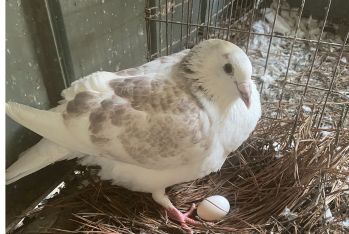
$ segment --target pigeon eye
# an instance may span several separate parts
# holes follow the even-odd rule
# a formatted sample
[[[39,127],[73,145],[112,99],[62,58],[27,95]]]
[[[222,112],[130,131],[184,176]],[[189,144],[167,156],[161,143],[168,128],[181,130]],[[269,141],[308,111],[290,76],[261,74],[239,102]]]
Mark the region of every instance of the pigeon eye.
[[[233,68],[231,63],[228,63],[224,65],[223,68],[226,73],[229,74],[233,73]]]

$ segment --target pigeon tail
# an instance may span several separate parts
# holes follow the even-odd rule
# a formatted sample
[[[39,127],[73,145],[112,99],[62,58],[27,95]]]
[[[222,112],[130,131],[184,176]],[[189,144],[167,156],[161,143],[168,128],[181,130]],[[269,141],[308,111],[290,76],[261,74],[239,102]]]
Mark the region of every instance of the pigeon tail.
[[[16,181],[45,167],[55,162],[71,158],[69,156],[71,152],[67,149],[60,146],[46,139],[42,139],[41,141],[21,154],[18,160],[9,167],[6,171],[6,184],[10,184]]]
[[[27,106],[12,102],[6,103],[6,114],[15,121],[27,128],[39,134],[44,137],[40,142],[21,154],[18,160],[7,169],[6,174],[6,183],[9,184],[14,182],[23,177],[41,169],[55,162],[74,157],[67,157],[72,151],[61,146],[68,146],[67,142],[71,141],[71,139],[62,120],[62,116],[60,112],[40,110]]]
[[[54,135],[59,136],[61,132],[65,130],[65,126],[57,126],[59,125],[63,125],[62,116],[59,112],[49,111],[36,109],[28,106],[13,102],[8,102],[10,103],[6,103],[6,114],[12,119],[18,123],[29,129],[46,138],[58,143],[55,139]]]
[[[62,113],[53,109],[49,110],[41,110],[17,103],[13,102],[8,102],[10,103],[6,103],[6,114],[12,119],[18,123],[38,134],[51,141],[59,145],[66,147],[70,149],[75,149],[76,145],[73,136],[69,133],[67,128],[64,123]]]

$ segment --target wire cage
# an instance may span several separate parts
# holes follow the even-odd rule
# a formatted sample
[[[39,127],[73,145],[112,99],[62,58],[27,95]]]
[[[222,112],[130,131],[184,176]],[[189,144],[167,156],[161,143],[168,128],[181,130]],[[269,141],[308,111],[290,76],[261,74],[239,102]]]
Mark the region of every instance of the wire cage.
[[[279,170],[293,169],[287,176],[296,178],[286,186],[310,186],[298,195],[304,199],[319,199],[322,195],[311,193],[309,188],[323,190],[323,206],[326,213],[331,208],[342,214],[348,214],[348,201],[348,195],[328,198],[329,194],[347,189],[344,180],[325,173],[313,174],[314,177],[306,182],[299,177],[309,177],[309,167],[315,168],[319,171],[335,167],[347,175],[349,166],[345,163],[332,164],[339,152],[347,155],[348,142],[349,78],[348,16],[340,9],[348,9],[348,4],[343,1],[296,1],[276,0],[272,1],[254,0],[203,0],[199,1],[181,0],[151,0],[146,3],[146,20],[148,55],[149,60],[190,48],[199,42],[211,38],[218,38],[235,43],[247,53],[253,65],[253,77],[259,89],[263,106],[263,112],[261,126],[268,130],[265,134],[254,136],[262,138],[259,144],[264,149],[272,148],[276,158],[282,158],[285,151],[290,153],[291,162],[286,160]],[[277,189],[267,195],[260,191],[274,186],[282,188],[283,175],[276,173],[273,179],[252,169],[255,157],[247,159],[240,155],[240,161],[251,166],[252,176],[250,187],[245,184],[235,192],[236,206],[244,206],[233,219],[237,227],[249,226],[262,233],[267,229],[259,229],[251,224],[267,222],[258,216],[263,214],[267,217],[281,211],[275,203],[270,203],[270,197],[281,195]],[[301,200],[289,202],[304,220],[293,224],[280,223],[275,225],[280,232],[293,229],[319,231],[328,228],[314,223],[321,218],[308,212],[324,212],[320,209],[301,206],[307,203]],[[316,142],[314,148],[321,148],[324,143],[323,139],[327,139],[328,149],[321,152],[310,151],[301,156],[298,152],[311,148],[310,144],[301,146],[303,142]],[[289,220],[294,220],[296,216],[286,207],[282,214]],[[308,154],[327,155],[328,159],[321,162],[320,157],[306,159]],[[259,190],[258,195],[241,192],[245,189]],[[249,206],[244,204],[257,201],[265,204],[261,206],[256,204]],[[280,183],[265,183],[277,178]],[[241,149],[242,154],[252,155]],[[295,189],[289,193],[299,193]],[[229,229],[236,232],[241,229]],[[311,163],[318,160],[317,165]],[[333,201],[340,205],[334,206]],[[276,168],[270,168],[270,173]],[[264,211],[270,208],[274,211]],[[332,218],[325,215],[325,219]],[[306,131],[313,132],[307,135]],[[305,157],[300,160],[296,157]],[[262,169],[268,171],[267,167]],[[272,232],[273,228],[267,230]],[[326,227],[327,222],[323,221]]]
[[[335,14],[333,8],[339,6],[333,1],[323,1],[322,11],[318,12],[309,11],[314,1],[301,1],[293,7],[286,1],[230,0],[171,1],[155,0],[146,2],[146,21],[148,52],[148,59],[152,59],[191,47],[201,41],[210,38],[218,38],[230,41],[242,47],[251,59],[253,66],[253,77],[258,85],[264,106],[264,117],[275,119],[285,116],[293,116],[294,124],[289,134],[291,139],[296,129],[298,120],[302,112],[312,112],[315,116],[314,126],[320,131],[326,128],[335,129],[337,137],[344,124],[348,111],[348,67],[347,63],[348,53],[348,27],[335,25],[332,22],[338,22],[337,18],[328,16]],[[348,24],[348,19],[342,18],[338,21],[344,25]],[[293,103],[293,108],[285,108],[284,103]],[[311,14],[318,14],[314,20]],[[325,115],[330,112],[332,117]]]
[[[199,233],[269,233],[308,232],[321,233],[325,230],[340,233],[348,230],[349,216],[349,123],[348,119],[349,105],[349,2],[344,0],[145,0],[144,18],[146,46],[141,39],[137,48],[147,47],[144,54],[149,61],[193,47],[201,41],[211,38],[218,38],[232,42],[241,47],[250,58],[253,68],[253,78],[260,92],[263,112],[262,118],[251,138],[229,156],[221,171],[193,182],[176,185],[168,189],[167,193],[175,205],[184,210],[193,203],[197,203],[209,195],[220,194],[228,198],[234,209],[226,218],[212,226],[208,224],[194,229]],[[42,217],[62,216],[59,220],[65,224],[52,226],[44,231],[54,233],[179,233],[179,224],[168,220],[148,195],[129,191],[98,179],[96,168],[78,168],[69,176],[63,193],[41,203],[49,206],[36,208],[25,214],[30,219],[37,216]],[[100,29],[100,35],[111,37],[112,29],[108,30]],[[74,225],[71,229],[66,227],[67,220],[73,220]],[[140,7],[141,1],[131,3]],[[69,28],[74,31],[74,21]],[[111,21],[118,19],[115,13]],[[116,49],[123,50],[124,44]],[[92,41],[91,34],[86,41]],[[125,57],[125,50],[119,56]],[[107,63],[110,68],[114,62]],[[134,37],[128,32],[129,38]],[[134,63],[135,58],[129,58]]]

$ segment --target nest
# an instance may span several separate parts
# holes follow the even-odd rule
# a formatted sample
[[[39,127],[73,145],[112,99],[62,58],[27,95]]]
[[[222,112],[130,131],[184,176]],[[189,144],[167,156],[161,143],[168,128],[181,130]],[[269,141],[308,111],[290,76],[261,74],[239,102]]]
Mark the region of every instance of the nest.
[[[341,63],[337,72],[334,91],[323,106],[325,93],[319,94],[319,89],[308,90],[307,95],[303,94],[305,77],[309,75],[310,58],[306,54],[313,54],[313,48],[304,44],[295,45],[294,52],[298,60],[291,64],[289,74],[289,84],[298,84],[287,89],[283,95],[278,92],[283,89],[284,81],[274,80],[266,82],[264,74],[276,77],[283,77],[288,65],[288,56],[292,45],[288,42],[277,39],[272,41],[269,71],[264,71],[266,46],[256,46],[261,50],[251,50],[251,59],[256,69],[257,84],[261,79],[264,86],[262,92],[264,116],[249,140],[229,156],[220,171],[192,182],[179,184],[168,188],[167,193],[174,205],[184,212],[194,203],[198,203],[209,196],[218,194],[224,196],[230,201],[232,211],[222,220],[215,223],[202,222],[203,226],[192,228],[199,233],[295,233],[299,232],[324,233],[345,233],[349,228],[349,137],[349,126],[345,121],[349,108],[347,95],[349,70],[346,60]],[[163,208],[153,201],[150,194],[133,192],[114,185],[107,181],[100,181],[96,175],[99,169],[91,168],[81,168],[75,171],[60,194],[48,200],[29,215],[26,221],[33,222],[40,217],[61,217],[43,228],[40,232],[51,233],[184,233],[179,224],[168,219]],[[327,50],[320,48],[310,83],[327,91],[334,72],[333,67],[341,49]],[[258,36],[250,40],[258,44],[269,43],[269,38]],[[344,50],[343,57],[348,56],[348,51]],[[194,215],[196,219],[201,220],[198,216]]]
[[[227,159],[221,171],[192,182],[180,184],[168,188],[167,193],[176,207],[185,212],[194,203],[198,203],[208,196],[217,194],[225,196],[231,202],[231,211],[224,219],[216,223],[207,224],[203,221],[203,226],[193,228],[199,233],[264,232],[322,232],[326,230],[344,232],[346,227],[343,223],[349,214],[349,189],[348,185],[349,167],[349,132],[347,126],[342,126],[341,131],[326,129],[331,132],[323,137],[314,126],[315,115],[301,115],[295,136],[290,140],[288,131],[293,125],[292,119],[262,119],[250,139]],[[61,221],[47,228],[42,232],[61,233],[182,233],[180,225],[168,219],[163,208],[154,202],[149,194],[134,192],[112,185],[107,181],[100,181],[96,175],[96,169],[88,168],[74,173],[74,178],[59,195],[49,200],[29,216],[34,217],[46,216],[49,214],[61,217]]]

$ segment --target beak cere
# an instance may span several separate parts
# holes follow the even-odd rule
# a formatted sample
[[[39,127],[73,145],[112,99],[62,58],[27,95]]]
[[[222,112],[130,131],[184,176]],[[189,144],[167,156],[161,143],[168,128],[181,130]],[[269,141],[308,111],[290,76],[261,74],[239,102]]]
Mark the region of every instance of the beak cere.
[[[239,91],[241,98],[245,104],[247,108],[249,108],[251,104],[251,87],[250,82],[244,82],[239,84],[238,83],[237,87]]]

